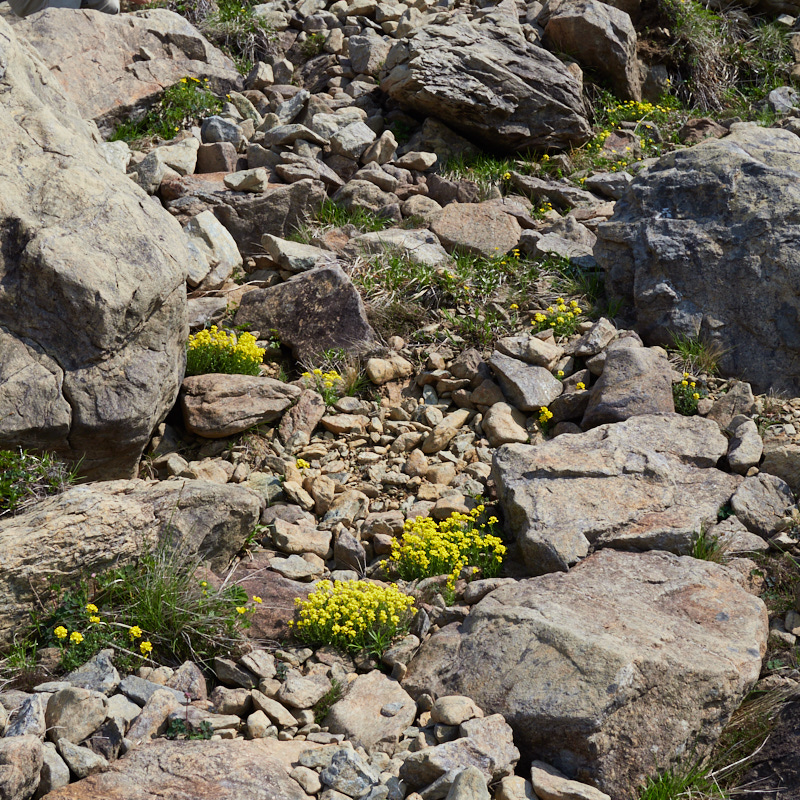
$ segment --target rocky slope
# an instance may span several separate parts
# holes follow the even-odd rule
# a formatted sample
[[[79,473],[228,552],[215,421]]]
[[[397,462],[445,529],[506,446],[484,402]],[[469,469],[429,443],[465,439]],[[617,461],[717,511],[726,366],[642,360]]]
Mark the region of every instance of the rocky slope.
[[[637,101],[657,83],[659,66],[638,63],[636,24],[642,9],[581,1],[489,5],[275,0],[256,9],[279,32],[275,55],[240,79],[229,60],[183,19],[163,9],[111,17],[55,8],[25,20],[0,19],[0,70],[6,114],[0,117],[0,171],[7,189],[0,204],[0,442],[77,458],[88,481],[0,521],[0,642],[9,647],[54,578],[73,585],[162,543],[206,562],[197,577],[215,588],[233,582],[257,601],[246,646],[210,663],[159,664],[149,657],[136,674],[120,675],[108,650],[67,675],[57,672],[55,648],[41,653],[36,681],[0,693],[0,795],[10,798],[318,797],[322,800],[635,798],[648,778],[706,756],[779,647],[794,649],[800,630],[800,607],[769,609],[762,600],[764,553],[796,552],[800,403],[752,394],[797,388],[792,194],[799,142],[791,113],[779,129],[738,122],[689,126],[712,139],[614,172],[595,168],[574,182],[540,167],[594,138],[581,66],[611,83],[621,98]],[[480,506],[498,515],[509,548],[499,578],[458,574],[451,596],[444,576],[400,583],[418,607],[410,631],[378,659],[298,644],[287,624],[319,580],[398,581],[383,564],[409,518],[444,519]],[[478,349],[437,318],[417,337],[380,329],[366,279],[385,280],[383,257],[480,296],[480,270],[538,268],[520,308],[513,296],[476,298],[500,322]],[[222,108],[139,150],[100,137],[184,77],[210,81]],[[186,336],[213,323],[249,328],[283,365],[263,364],[259,375],[183,375]],[[585,271],[606,270],[608,297],[626,299],[630,328],[590,307],[590,296],[551,284],[554,257]],[[490,187],[447,171],[448,159],[474,157],[482,147],[518,158]],[[724,379],[669,359],[670,331],[718,346]],[[351,396],[302,371],[323,366],[335,347],[338,369],[360,364],[369,389]],[[295,234],[331,206],[392,221],[368,233],[348,224],[317,226],[302,243]],[[641,128],[618,126],[597,146],[604,157],[645,147]],[[724,564],[697,559],[699,540],[723,545]],[[769,675],[758,686],[792,691],[796,681]],[[433,315],[448,293],[423,284]],[[478,260],[477,276],[463,277],[464,253]],[[698,385],[690,417],[679,404]]]

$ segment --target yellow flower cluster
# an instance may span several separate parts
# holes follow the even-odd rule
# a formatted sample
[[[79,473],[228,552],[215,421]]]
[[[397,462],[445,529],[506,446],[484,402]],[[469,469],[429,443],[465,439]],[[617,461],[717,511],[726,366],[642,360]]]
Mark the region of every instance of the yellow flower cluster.
[[[571,300],[568,305],[562,298],[558,298],[555,306],[549,306],[545,313],[537,312],[531,321],[535,333],[552,327],[556,336],[569,336],[576,331],[578,321],[582,311],[577,301]]]
[[[541,426],[546,427],[553,418],[553,413],[546,407],[541,407],[539,415],[539,422]]]
[[[343,378],[337,371],[333,370],[325,372],[318,368],[308,372],[302,373],[302,377],[307,381],[311,381],[326,389],[333,389],[337,384],[342,382]]]
[[[299,469],[305,469],[310,468],[310,463],[304,459],[298,458],[296,461],[296,467]]]
[[[212,373],[241,374],[258,375],[265,350],[258,347],[254,336],[246,332],[239,335],[218,329],[216,325],[190,336],[187,345],[187,375],[195,375]]]
[[[414,610],[414,599],[404,593],[394,584],[384,586],[366,581],[353,580],[332,582],[324,580],[318,582],[306,601],[298,597],[295,602],[298,609],[295,622],[290,623],[298,638],[307,642],[327,644],[347,650],[358,651],[365,649],[375,652],[382,652],[396,636],[406,630]]]
[[[506,548],[499,537],[492,533],[497,517],[489,517],[485,523],[480,521],[485,509],[480,505],[467,514],[457,512],[439,523],[428,516],[405,520],[403,537],[392,541],[391,559],[401,577],[407,581],[444,574],[448,575],[448,587],[451,591],[464,566],[478,568],[484,577],[493,577],[499,574]]]
[[[543,201],[541,205],[532,209],[532,215],[537,218],[542,218],[546,216],[549,212],[553,211],[553,207],[550,201],[545,200],[547,201]]]
[[[629,100],[612,107],[605,108],[606,112],[613,116],[614,118],[638,121],[645,117],[650,116],[658,112],[665,114],[669,114],[672,110],[662,105],[653,103],[646,101],[645,102]]]

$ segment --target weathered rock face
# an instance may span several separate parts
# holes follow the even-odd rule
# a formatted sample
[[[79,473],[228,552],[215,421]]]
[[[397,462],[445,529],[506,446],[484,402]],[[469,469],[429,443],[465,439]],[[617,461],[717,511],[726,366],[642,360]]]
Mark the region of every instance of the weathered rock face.
[[[0,209],[0,374],[0,446],[46,447],[73,461],[83,457],[81,475],[92,478],[130,477],[149,435],[175,401],[183,368],[186,331],[185,270],[190,258],[181,228],[122,173],[109,166],[96,147],[97,135],[92,124],[81,121],[77,107],[63,96],[30,47],[18,40],[6,23],[0,19],[0,63],[5,88],[0,133],[0,183],[4,188]]]
[[[77,105],[83,118],[95,120],[104,136],[109,135],[120,122],[156,101],[164,89],[185,77],[209,78],[216,91],[240,88],[242,82],[233,62],[210,43],[184,18],[163,8],[118,16],[54,8],[24,19],[8,18],[18,35],[25,37],[39,53],[64,93]],[[71,36],[62,35],[68,26]]]
[[[590,137],[579,82],[556,57],[545,50],[527,42],[521,34],[508,26],[464,23],[425,26],[412,37],[396,44],[388,54],[386,64],[387,74],[380,87],[407,109],[436,117],[457,130],[494,148],[513,151],[529,148],[565,148],[583,143]]]
[[[505,445],[495,453],[493,473],[508,525],[518,541],[527,567],[534,575],[565,569],[587,555],[591,545],[643,550],[660,549],[687,554],[692,536],[704,523],[715,523],[718,508],[731,499],[742,478],[712,468],[727,450],[727,441],[715,423],[696,417],[666,414],[636,416],[625,422],[600,426],[587,433],[558,438],[538,446],[517,444]]]
[[[293,354],[299,361],[309,361],[327,349],[342,348],[350,352],[357,352],[366,348],[375,338],[367,319],[363,301],[347,275],[339,266],[325,266],[300,274],[277,286],[248,292],[243,298],[235,317],[235,324],[249,324],[255,329],[263,331],[274,329],[281,342],[292,347]]]
[[[699,757],[709,750],[729,717],[758,677],[768,629],[765,605],[741,587],[734,572],[713,563],[662,553],[634,554],[602,550],[566,574],[542,576],[497,589],[476,605],[461,626],[449,625],[428,640],[410,664],[404,686],[413,696],[425,691],[440,695],[455,692],[471,697],[488,713],[501,713],[513,728],[524,757],[540,758],[573,778],[594,784],[613,797],[633,798],[646,777],[693,753]]]
[[[202,481],[172,481],[153,484],[135,480],[80,485],[40,503],[26,513],[0,521],[0,646],[10,641],[18,625],[28,620],[30,607],[36,592],[45,592],[55,576],[66,583],[117,564],[123,564],[137,555],[143,546],[154,544],[165,527],[169,526],[175,544],[188,554],[204,552],[213,566],[224,567],[241,546],[258,521],[261,503],[255,495],[242,487],[207,483]]]
[[[665,156],[631,183],[608,223],[599,225],[595,256],[606,271],[610,293],[626,299],[635,312],[638,331],[651,343],[668,344],[672,332],[704,338],[721,349],[720,369],[748,380],[760,392],[772,389],[800,393],[800,374],[796,367],[800,346],[800,296],[796,276],[800,267],[800,226],[794,213],[800,198],[797,177],[800,167],[800,138],[784,130],[741,126],[725,137]]]
[[[596,69],[611,80],[618,95],[624,99],[641,100],[639,65],[636,56],[637,37],[630,16],[624,11],[596,0],[552,0],[548,4],[549,18],[544,33],[557,51],[573,54],[582,65]]]
[[[191,797],[197,800],[210,800],[222,797],[246,797],[255,800],[307,800],[308,796],[289,775],[282,750],[291,751],[289,758],[297,758],[295,743],[263,739],[255,741],[172,741],[161,739],[141,746],[124,758],[114,763],[107,772],[92,776],[51,793],[50,800],[85,800],[102,797],[108,800],[155,800],[166,797]]]

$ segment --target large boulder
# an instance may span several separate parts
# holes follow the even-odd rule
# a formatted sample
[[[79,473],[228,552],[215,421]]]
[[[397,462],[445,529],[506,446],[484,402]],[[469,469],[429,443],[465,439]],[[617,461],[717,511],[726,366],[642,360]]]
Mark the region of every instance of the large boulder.
[[[718,509],[730,500],[743,478],[713,468],[727,450],[727,440],[714,422],[695,417],[665,414],[636,416],[620,423],[603,425],[583,434],[558,437],[537,446],[510,443],[496,451],[492,471],[507,524],[518,541],[527,568],[533,575],[566,569],[588,554],[592,546],[642,550],[661,549],[679,553],[689,553],[693,536],[704,525],[716,523]]]
[[[740,586],[738,573],[713,563],[661,552],[638,554],[605,550],[592,556],[568,573],[543,576],[502,586],[475,605],[460,627],[455,623],[434,634],[410,663],[404,686],[414,697],[426,691],[436,696],[454,693],[470,696],[487,714],[501,713],[512,727],[523,757],[543,760],[574,779],[593,784],[615,798],[635,798],[646,777],[685,760],[688,754],[698,759],[709,751],[728,719],[758,678],[769,629],[765,604]]]
[[[796,177],[800,169],[800,138],[785,130],[738,125],[729,136],[664,156],[651,167],[639,173],[616,206],[612,220],[599,226],[594,255],[607,273],[607,288],[614,297],[623,298],[635,312],[637,329],[649,343],[669,344],[674,333],[703,339],[720,351],[720,370],[751,382],[758,393],[771,389],[800,394],[800,372],[796,367],[800,351],[800,226],[796,213],[800,192]]]
[[[299,742],[280,742],[271,739],[224,741],[174,741],[159,739],[135,749],[124,758],[113,763],[107,772],[97,774],[50,793],[49,800],[160,800],[164,798],[193,798],[197,800],[226,797],[253,800],[308,800],[308,796],[289,775],[292,763],[298,759],[301,749]],[[309,743],[303,742],[302,749],[309,749]]]
[[[636,54],[637,39],[635,29],[628,13],[598,0],[550,0],[546,7],[549,18],[545,28],[546,36],[554,50],[572,54],[581,65],[592,68],[610,79],[618,96],[630,100],[641,100],[641,86],[640,69]]]
[[[354,354],[367,349],[374,341],[374,333],[368,322],[363,302],[357,290],[341,267],[332,265],[317,268],[297,275],[277,286],[251,291],[244,295],[234,320],[236,325],[245,324],[261,331],[273,330],[282,343],[292,347],[294,358],[308,364],[327,350],[340,348]]]
[[[139,480],[121,480],[73,487],[60,495],[44,500],[25,513],[0,522],[0,647],[7,645],[20,625],[28,621],[31,605],[39,594],[47,591],[54,578],[65,584],[132,560],[145,547],[154,545],[164,536],[188,558],[197,553],[208,559],[212,567],[224,567],[242,546],[259,521],[261,499],[244,487],[186,480],[151,483]]]
[[[97,128],[81,119],[79,109],[65,97],[34,51],[0,18],[0,75],[3,81],[3,113],[0,117],[0,242],[0,446],[47,448],[81,464],[80,475],[92,478],[131,477],[150,434],[175,401],[183,370],[185,339],[187,335],[185,283],[189,252],[180,226],[123,174],[109,165],[99,152]]]
[[[211,84],[217,91],[241,88],[242,80],[232,60],[212,45],[184,17],[163,8],[116,16],[70,9],[52,8],[23,19],[8,17],[17,34],[24,37],[39,53],[56,82],[79,109],[82,117],[96,121],[104,136],[108,136],[120,123],[138,114],[157,100],[165,88],[178,82],[183,78],[210,79]]]
[[[590,137],[590,131],[582,98],[581,82],[551,53],[529,42],[512,27],[487,23],[465,22],[425,26],[414,35],[395,44],[386,58],[386,74],[380,87],[409,111],[432,116],[470,137],[492,148],[512,152],[529,148],[564,149],[582,144]]]

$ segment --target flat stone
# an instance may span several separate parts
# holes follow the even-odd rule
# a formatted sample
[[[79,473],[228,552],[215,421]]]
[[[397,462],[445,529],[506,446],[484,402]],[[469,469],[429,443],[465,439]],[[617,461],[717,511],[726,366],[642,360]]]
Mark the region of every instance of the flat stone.
[[[250,741],[172,741],[161,739],[138,748],[113,764],[107,772],[67,786],[51,795],[51,800],[161,800],[167,797],[208,798],[241,797],[250,800],[307,800],[307,795],[288,774],[302,749],[313,747],[311,743],[280,742],[267,738]]]
[[[222,438],[242,432],[256,425],[275,421],[299,396],[301,391],[298,387],[270,378],[260,376],[220,374],[216,373],[186,377],[181,388],[181,407],[185,424],[189,431],[206,438]]]
[[[356,746],[363,746],[368,752],[379,751],[392,754],[405,729],[413,724],[416,713],[416,704],[400,685],[377,670],[359,676],[349,684],[343,697],[333,705],[322,723],[333,733],[341,733]],[[392,704],[392,716],[387,716],[381,712],[388,704]]]
[[[462,624],[447,626],[429,638],[409,665],[403,685],[410,694],[462,694],[471,698],[488,714],[504,716],[514,728],[514,741],[531,756],[554,766],[570,779],[590,783],[612,797],[633,797],[647,778],[665,769],[687,751],[701,758],[713,745],[726,722],[758,678],[769,629],[765,605],[741,586],[739,574],[715,563],[659,552],[641,554],[602,550],[567,572],[519,581],[495,590],[473,608]],[[423,760],[424,750],[409,755],[400,771],[405,781],[409,764]],[[426,773],[409,784],[413,787],[437,776]],[[438,747],[457,747],[459,740]],[[551,724],[555,712],[560,724]]]
[[[516,247],[520,239],[521,227],[515,218],[498,209],[496,205],[486,203],[468,204],[455,203],[444,207],[432,221],[431,229],[448,252],[457,250],[487,257],[503,255]]]
[[[300,555],[291,555],[286,558],[273,558],[270,562],[270,568],[289,580],[305,582],[313,580],[323,574],[324,568],[313,564],[304,560]]]
[[[743,479],[713,468],[727,449],[727,441],[713,421],[673,414],[633,417],[625,422],[601,426],[585,433],[560,437],[535,447],[519,444],[504,445],[495,453],[493,474],[508,526],[518,542],[527,568],[534,574],[566,569],[588,554],[590,545],[643,549],[660,549],[689,554],[694,533],[716,521],[718,509],[731,499]]]
[[[531,784],[537,796],[543,800],[612,800],[609,796],[595,787],[569,779],[553,767],[540,761],[533,761],[531,768]]]

